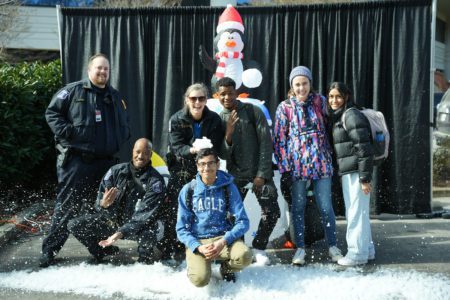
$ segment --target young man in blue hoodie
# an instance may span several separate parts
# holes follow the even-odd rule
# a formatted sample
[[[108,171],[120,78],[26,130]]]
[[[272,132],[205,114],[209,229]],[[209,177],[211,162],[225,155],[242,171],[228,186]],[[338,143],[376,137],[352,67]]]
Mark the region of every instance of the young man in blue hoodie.
[[[245,211],[241,197],[231,175],[219,170],[219,159],[217,153],[212,149],[202,149],[197,153],[196,161],[198,173],[193,181],[185,185],[179,194],[178,213],[176,229],[178,238],[186,247],[186,257],[188,277],[195,286],[202,287],[209,283],[211,275],[211,262],[215,260],[222,261],[220,271],[224,280],[235,282],[235,272],[242,270],[252,262],[252,252],[241,239],[249,228],[249,220]],[[233,222],[229,219],[233,215]]]

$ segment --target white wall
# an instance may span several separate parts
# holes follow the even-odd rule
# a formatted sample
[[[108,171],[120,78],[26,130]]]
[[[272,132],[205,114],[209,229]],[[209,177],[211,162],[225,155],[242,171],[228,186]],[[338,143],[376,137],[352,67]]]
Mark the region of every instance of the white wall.
[[[230,4],[236,7],[237,1],[238,0],[211,0],[210,2],[210,6],[227,6],[227,4]]]
[[[35,7],[23,6],[19,8],[19,16],[15,25],[12,29],[12,39],[6,44],[6,48],[30,49],[49,50],[60,50],[58,31],[56,7]]]
[[[446,68],[446,45],[443,43],[436,41],[435,42],[435,68],[438,69],[445,70]],[[447,72],[445,72],[446,74],[447,76]]]

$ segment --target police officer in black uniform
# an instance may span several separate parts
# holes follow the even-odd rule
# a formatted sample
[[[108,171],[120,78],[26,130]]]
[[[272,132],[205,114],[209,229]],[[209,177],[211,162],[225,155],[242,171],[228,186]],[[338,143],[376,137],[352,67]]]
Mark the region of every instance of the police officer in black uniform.
[[[165,197],[165,185],[163,177],[151,166],[152,145],[149,140],[142,138],[135,143],[131,162],[118,164],[110,168],[101,181],[96,204],[97,214],[83,216],[70,220],[68,226],[69,230],[82,244],[86,246],[94,258],[90,262],[97,263],[102,261],[105,256],[119,253],[119,248],[113,245],[118,239],[129,239],[138,241],[139,262],[150,264],[155,261],[153,248],[156,244],[156,235],[158,227],[157,216],[159,208]]]
[[[67,229],[68,221],[79,214],[83,205],[89,206],[89,200],[94,198],[100,179],[110,167],[118,161],[113,157],[119,150],[121,145],[129,139],[130,133],[126,103],[121,97],[118,91],[108,84],[109,74],[109,60],[104,54],[96,54],[89,59],[87,79],[69,84],[54,95],[46,111],[45,116],[48,124],[55,135],[56,147],[58,151],[57,160],[57,174],[58,180],[57,197],[50,231],[43,242],[40,263],[40,267],[47,267],[54,263],[54,258],[67,240],[69,233]]]

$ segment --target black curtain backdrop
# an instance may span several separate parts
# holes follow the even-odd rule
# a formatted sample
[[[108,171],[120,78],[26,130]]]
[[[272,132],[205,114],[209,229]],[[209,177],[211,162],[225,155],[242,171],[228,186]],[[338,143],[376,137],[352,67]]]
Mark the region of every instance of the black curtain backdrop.
[[[380,167],[375,176],[376,212],[403,213],[431,212],[429,108],[431,21],[431,0],[398,1],[298,6],[254,7],[237,7],[244,21],[246,40],[243,57],[259,62],[263,76],[263,83],[251,96],[265,101],[273,117],[278,103],[285,99],[289,87],[288,78],[290,70],[296,65],[306,65],[312,69],[314,89],[325,94],[327,85],[333,81],[343,81],[351,86],[357,103],[380,110],[385,114],[391,134],[390,158]],[[209,84],[212,73],[203,68],[198,55],[198,47],[203,44],[213,57],[213,42],[218,19],[224,8],[212,7],[181,7],[176,8],[114,9],[94,9],[60,8],[60,15],[63,74],[63,82],[72,82],[86,76],[86,62],[95,51],[107,54],[111,62],[111,82],[128,101],[131,120],[132,138],[121,154],[123,159],[129,159],[133,142],[140,137],[149,137],[159,154],[165,155],[167,145],[168,121],[171,115],[182,107],[184,90],[195,81]]]

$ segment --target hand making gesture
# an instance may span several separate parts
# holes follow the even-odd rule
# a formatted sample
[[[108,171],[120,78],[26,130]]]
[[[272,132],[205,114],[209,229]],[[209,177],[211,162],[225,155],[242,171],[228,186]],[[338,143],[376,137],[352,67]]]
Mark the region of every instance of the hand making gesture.
[[[226,141],[228,145],[232,145],[232,136],[234,132],[236,123],[239,121],[238,115],[236,110],[232,110],[230,117],[227,122],[225,135]]]
[[[105,193],[104,191],[103,197],[100,203],[100,206],[103,208],[107,208],[113,204],[116,198],[118,191],[119,190],[115,187],[110,187],[112,188],[105,188]]]

